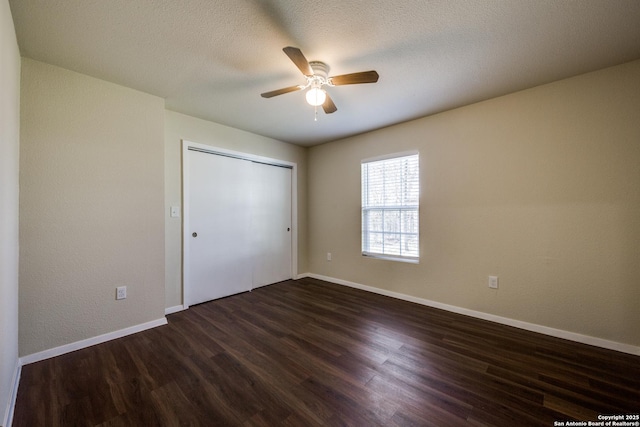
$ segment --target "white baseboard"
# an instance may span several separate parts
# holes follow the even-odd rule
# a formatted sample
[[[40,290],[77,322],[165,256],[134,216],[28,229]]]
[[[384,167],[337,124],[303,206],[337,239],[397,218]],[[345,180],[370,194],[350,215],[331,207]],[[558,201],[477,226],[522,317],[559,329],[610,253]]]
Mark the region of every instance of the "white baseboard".
[[[640,347],[576,333],[512,319],[429,300],[387,290],[356,283],[344,280],[311,273],[305,273],[297,276],[297,278],[302,278],[309,277],[325,281],[403,300],[452,312],[490,321],[526,330],[572,341],[630,354],[635,355],[640,355]]]
[[[19,360],[17,360],[12,379],[9,402],[7,402],[7,406],[4,412],[4,416],[0,425],[10,427],[12,424],[14,412],[17,396],[21,371],[21,365]]]
[[[167,324],[167,319],[163,316],[162,318],[116,331],[79,341],[43,351],[25,356],[20,358],[20,365],[22,366],[44,360],[64,354],[84,348],[136,333],[159,326]]]
[[[185,310],[185,306],[183,305],[176,305],[178,306],[174,306],[166,308],[165,309],[165,315],[173,314],[174,313]]]

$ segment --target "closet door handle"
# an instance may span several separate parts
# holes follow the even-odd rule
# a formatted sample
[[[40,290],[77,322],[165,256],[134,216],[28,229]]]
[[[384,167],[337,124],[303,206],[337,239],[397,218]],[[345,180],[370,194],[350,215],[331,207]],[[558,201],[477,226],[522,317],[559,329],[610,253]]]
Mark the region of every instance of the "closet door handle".
[[[195,232],[194,232],[192,233],[192,237],[195,237],[193,238],[197,237],[197,233]]]
[[[290,230],[290,228],[287,228],[288,233]]]

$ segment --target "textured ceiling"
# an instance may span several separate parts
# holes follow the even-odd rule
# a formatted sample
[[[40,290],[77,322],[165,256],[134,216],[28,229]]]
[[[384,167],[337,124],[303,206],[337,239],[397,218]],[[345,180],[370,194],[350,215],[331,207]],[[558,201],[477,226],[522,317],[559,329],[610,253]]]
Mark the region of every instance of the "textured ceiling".
[[[22,55],[166,98],[166,108],[298,145],[313,145],[394,124],[568,77],[640,58],[640,0],[363,0],[227,0],[9,0]],[[328,88],[339,111],[329,116],[320,111],[314,122],[314,109],[305,103],[303,92],[295,92],[264,100],[259,93],[304,83],[303,76],[281,49],[289,45],[301,48],[308,60],[322,60],[331,66],[330,76],[374,69],[380,74],[379,83]]]

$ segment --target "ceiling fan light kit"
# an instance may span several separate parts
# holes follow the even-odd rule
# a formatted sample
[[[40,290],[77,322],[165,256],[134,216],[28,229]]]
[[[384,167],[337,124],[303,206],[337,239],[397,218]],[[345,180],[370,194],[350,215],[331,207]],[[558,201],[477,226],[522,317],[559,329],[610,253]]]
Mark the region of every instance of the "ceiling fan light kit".
[[[310,88],[306,94],[306,101],[312,106],[321,106],[325,101],[327,96],[326,91],[322,89],[322,86],[327,85],[333,86],[327,79],[329,68],[328,64],[318,61],[312,61],[308,63],[313,72],[313,76],[305,76],[307,80],[307,84],[302,89]]]
[[[320,106],[325,102],[326,98],[326,91],[325,91],[319,87],[315,86],[307,91],[306,96],[307,103],[312,106]]]
[[[328,77],[328,73],[330,68],[326,63],[319,61],[313,61],[309,62],[298,48],[288,46],[282,49],[285,53],[299,69],[306,78],[306,84],[294,86],[263,93],[260,95],[265,98],[269,98],[294,91],[309,89],[305,96],[308,103],[312,106],[316,107],[322,105],[323,109],[326,114],[330,114],[338,110],[327,92],[323,87],[325,86],[332,87],[342,85],[368,83],[373,83],[377,82],[379,77],[378,73],[374,70]]]

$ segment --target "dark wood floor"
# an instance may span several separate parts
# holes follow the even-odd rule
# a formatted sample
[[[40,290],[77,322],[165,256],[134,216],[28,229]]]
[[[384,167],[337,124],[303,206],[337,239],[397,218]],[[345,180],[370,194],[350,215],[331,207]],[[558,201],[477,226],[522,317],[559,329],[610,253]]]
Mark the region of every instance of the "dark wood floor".
[[[23,367],[13,426],[176,426],[180,425],[315,426],[495,425],[499,426],[554,425],[554,421],[597,420],[598,414],[637,414],[640,410],[640,357],[577,344],[312,279],[285,282],[208,303],[168,316],[168,325]]]

